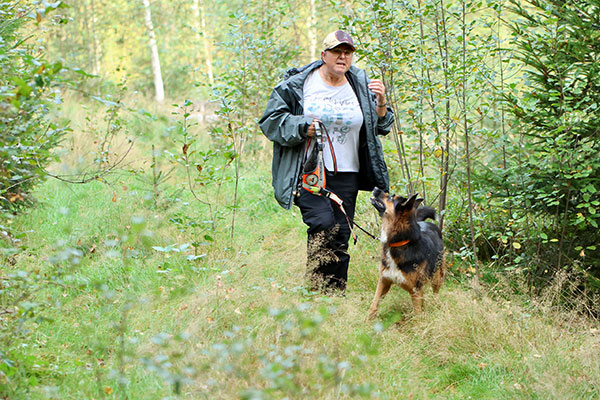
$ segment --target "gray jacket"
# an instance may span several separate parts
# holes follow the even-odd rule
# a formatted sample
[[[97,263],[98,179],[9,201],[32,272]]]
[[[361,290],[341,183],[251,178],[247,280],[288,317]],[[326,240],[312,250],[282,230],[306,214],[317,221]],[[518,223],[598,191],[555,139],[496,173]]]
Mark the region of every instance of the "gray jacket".
[[[275,87],[270,97],[264,114],[260,120],[259,125],[264,134],[273,142],[272,181],[275,196],[280,205],[287,209],[291,208],[293,200],[293,192],[296,190],[300,174],[308,128],[313,118],[303,116],[303,84],[310,72],[324,64],[320,59],[299,69],[292,69],[287,72],[286,79]],[[346,76],[357,97],[363,113],[364,121],[360,131],[359,150],[360,169],[359,174],[359,190],[371,190],[376,186],[386,191],[389,189],[389,180],[381,144],[377,135],[385,135],[389,133],[394,119],[392,110],[388,107],[385,117],[379,117],[376,113],[376,96],[366,87],[369,81],[364,70],[352,66]]]

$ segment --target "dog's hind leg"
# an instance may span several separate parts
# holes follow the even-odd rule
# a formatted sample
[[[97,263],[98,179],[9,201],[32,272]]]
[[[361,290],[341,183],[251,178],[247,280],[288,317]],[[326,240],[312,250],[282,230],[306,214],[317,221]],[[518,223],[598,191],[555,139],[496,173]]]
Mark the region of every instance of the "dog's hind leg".
[[[432,287],[434,294],[438,294],[441,287],[444,281],[446,270],[445,256],[442,256],[442,260],[439,263],[438,267],[433,276],[431,283],[432,283]]]
[[[369,310],[368,318],[372,319],[376,317],[378,310],[379,304],[382,298],[386,295],[390,288],[393,282],[380,276],[377,286],[376,292],[371,306]]]

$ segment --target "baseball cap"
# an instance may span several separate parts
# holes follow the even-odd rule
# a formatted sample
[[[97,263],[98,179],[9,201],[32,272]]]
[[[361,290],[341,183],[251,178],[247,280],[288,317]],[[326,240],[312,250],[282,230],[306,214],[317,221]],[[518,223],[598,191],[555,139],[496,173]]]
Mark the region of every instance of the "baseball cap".
[[[323,47],[324,51],[329,50],[342,44],[346,44],[351,47],[354,52],[355,48],[352,37],[347,33],[341,30],[337,30],[328,34],[325,38],[323,42]]]

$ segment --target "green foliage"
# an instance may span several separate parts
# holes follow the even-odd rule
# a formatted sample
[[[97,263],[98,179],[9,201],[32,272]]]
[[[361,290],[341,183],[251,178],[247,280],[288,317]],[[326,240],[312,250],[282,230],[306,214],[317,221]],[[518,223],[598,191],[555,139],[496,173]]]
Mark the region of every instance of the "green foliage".
[[[523,236],[525,240],[538,244],[540,261],[551,266],[551,271],[564,267],[575,268],[579,265],[591,272],[590,283],[600,282],[600,255],[597,250],[598,236],[600,194],[598,184],[600,177],[600,162],[597,155],[600,150],[600,110],[597,105],[597,99],[600,95],[599,66],[600,49],[597,30],[600,19],[597,1],[570,2],[554,1],[542,3],[534,0],[525,7],[513,1],[513,12],[522,19],[512,24],[518,58],[526,67],[526,81],[519,95],[507,96],[511,111],[519,123],[518,128],[525,138],[523,154],[528,156],[514,160],[511,164],[512,173],[519,177],[520,184],[517,189],[501,185],[521,210],[531,214],[530,219],[535,218],[538,229]]]
[[[234,237],[236,211],[238,204],[238,186],[240,179],[240,168],[242,155],[255,153],[261,148],[262,135],[258,129],[256,122],[262,113],[264,105],[272,88],[280,79],[281,73],[290,66],[290,61],[299,53],[290,39],[281,40],[289,28],[289,23],[295,19],[290,17],[287,24],[279,24],[280,19],[292,11],[292,4],[271,1],[263,2],[248,0],[243,2],[243,10],[232,14],[231,30],[225,42],[220,44],[221,48],[229,62],[225,71],[219,77],[219,83],[214,86],[213,97],[220,103],[216,113],[221,123],[212,130],[211,135],[229,150],[235,170],[235,187],[233,195],[233,212],[231,224],[231,236]]]
[[[597,330],[591,323],[573,321],[572,314],[593,311],[594,302],[580,302],[582,268],[597,265],[598,184],[597,99],[597,8],[552,3],[545,9],[515,7],[528,17],[515,23],[515,43],[507,43],[500,20],[509,19],[502,2],[359,0],[316,7],[317,25],[308,24],[311,11],[308,4],[266,0],[199,1],[208,29],[200,30],[188,0],[152,3],[168,95],[186,94],[170,109],[139,109],[144,99],[132,91],[152,87],[140,2],[81,0],[52,13],[54,25],[37,41],[65,59],[52,64],[24,33],[62,3],[34,2],[0,3],[0,80],[1,162],[12,172],[1,184],[3,205],[12,206],[34,189],[39,206],[0,224],[0,397],[17,398],[249,398],[533,398],[598,398]],[[363,320],[376,280],[379,245],[366,238],[350,248],[353,259],[347,297],[322,297],[304,288],[303,225],[297,212],[282,212],[269,194],[268,151],[255,123],[283,70],[306,62],[313,27],[319,41],[341,11],[343,24],[359,41],[359,65],[385,81],[397,117],[396,133],[383,140],[395,192],[417,191],[439,204],[451,268],[440,298],[429,301],[425,315],[411,317],[409,296],[393,288],[375,326]],[[49,110],[60,120],[82,120],[61,152],[61,160],[95,182],[67,187],[54,179],[33,189],[65,131],[64,125],[47,123]],[[492,263],[482,268],[482,280],[496,293],[504,285],[512,291],[474,298],[461,281],[474,276],[468,224],[467,183],[472,184],[475,250],[481,259]],[[88,76],[71,65],[79,65],[101,77],[68,105],[55,106],[67,72]],[[532,302],[522,272],[548,279],[562,265],[576,270]],[[203,46],[207,37],[214,51],[215,84],[205,84]],[[379,222],[364,192],[356,216],[376,230]],[[511,98],[516,124],[506,119],[497,99],[501,94]],[[522,81],[510,52],[514,44],[530,74]],[[207,118],[200,95],[210,92],[217,112]],[[86,162],[107,172],[126,165],[113,176],[82,172]],[[122,146],[123,136],[134,133],[138,137],[133,147]],[[472,137],[471,160],[465,158],[464,135]],[[573,305],[574,313],[554,314],[564,304]],[[465,169],[470,160],[473,169],[470,182]]]
[[[18,350],[18,343],[29,342],[38,326],[52,321],[51,316],[56,310],[61,308],[61,303],[59,299],[46,298],[40,294],[53,287],[69,288],[73,290],[79,290],[81,284],[75,275],[76,270],[82,266],[83,252],[79,249],[65,242],[60,242],[55,245],[54,253],[44,265],[40,265],[34,269],[14,269],[2,278],[0,289],[0,312],[3,316],[0,328],[0,375],[8,382],[9,392],[16,393],[29,387],[38,386],[39,380],[35,374],[30,374],[37,364],[38,360]],[[17,253],[17,248],[1,248],[4,254],[8,252]],[[4,269],[6,265],[0,265]]]
[[[31,200],[30,191],[34,184],[45,177],[44,169],[54,158],[52,151],[59,143],[67,130],[66,126],[53,123],[46,118],[52,103],[61,104],[60,90],[57,84],[62,80],[63,67],[61,63],[46,60],[43,53],[30,43],[34,34],[26,38],[22,32],[26,28],[40,22],[47,13],[60,6],[61,2],[49,4],[44,2],[44,8],[38,9],[31,7],[0,3],[1,16],[0,25],[0,209],[14,208]]]
[[[466,184],[464,136],[468,132],[473,138],[473,160],[478,159],[479,149],[489,144],[488,139],[496,137],[499,124],[497,111],[494,102],[495,91],[490,82],[497,79],[497,67],[493,52],[498,44],[497,30],[499,21],[492,2],[486,4],[455,1],[437,1],[433,2],[411,1],[404,2],[363,0],[356,2],[358,6],[343,13],[343,25],[356,36],[359,43],[357,52],[370,71],[370,77],[383,79],[386,85],[388,99],[394,110],[396,119],[393,134],[388,137],[395,142],[387,157],[394,189],[406,192],[419,192],[428,201],[439,200],[438,210],[443,220],[447,210],[448,197],[464,197]],[[464,13],[465,24],[460,23]]]
[[[347,296],[327,298],[311,292],[302,284],[305,265],[303,230],[300,216],[281,210],[265,192],[270,176],[267,166],[243,165],[236,240],[230,241],[227,224],[217,223],[214,231],[208,222],[208,207],[179,186],[187,179],[180,164],[163,184],[162,204],[155,208],[145,197],[136,175],[121,173],[113,186],[98,182],[70,186],[53,179],[35,189],[39,205],[6,225],[22,239],[0,259],[1,302],[0,335],[4,363],[0,368],[0,397],[34,399],[63,398],[274,398],[391,398],[466,397],[477,394],[487,398],[544,398],[597,397],[599,369],[592,348],[597,339],[594,326],[554,317],[507,293],[505,299],[473,298],[467,288],[453,286],[459,273],[455,266],[438,300],[431,296],[424,315],[412,317],[409,295],[394,287],[383,306],[381,323],[372,324],[364,320],[376,281],[380,245],[364,236],[351,248],[353,264]],[[201,192],[201,198],[219,208],[223,222],[231,215],[230,198],[235,183],[229,169],[220,190]],[[221,154],[205,161],[199,154],[217,148],[211,138],[200,136],[188,149],[189,159],[200,160],[205,168],[226,163]],[[375,211],[368,204],[368,193],[363,193],[361,218],[377,220]],[[25,292],[30,296],[17,308],[29,311],[20,327],[20,314],[13,313],[15,301]],[[182,143],[164,142],[165,150],[182,155]],[[164,135],[165,128],[156,121],[151,124],[155,138]],[[16,276],[28,273],[30,289]],[[183,138],[175,123],[172,137]],[[560,384],[547,385],[548,373]],[[149,151],[140,151],[141,156],[150,159]],[[214,190],[217,182],[205,181]],[[199,152],[189,155],[195,145]]]

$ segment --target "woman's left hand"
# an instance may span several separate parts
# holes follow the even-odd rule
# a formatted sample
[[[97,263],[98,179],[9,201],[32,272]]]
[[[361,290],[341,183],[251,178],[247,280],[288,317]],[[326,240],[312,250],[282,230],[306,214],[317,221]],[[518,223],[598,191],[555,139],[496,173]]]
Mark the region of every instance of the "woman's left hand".
[[[377,103],[380,104],[385,104],[386,102],[386,96],[385,92],[386,92],[385,86],[381,80],[377,79],[372,79],[368,85],[368,88],[373,92],[374,92],[377,98]]]
[[[368,85],[368,87],[376,96],[378,106],[376,111],[379,116],[383,116],[387,113],[386,102],[386,91],[385,86],[381,80],[377,79],[372,79]]]

